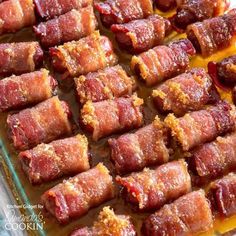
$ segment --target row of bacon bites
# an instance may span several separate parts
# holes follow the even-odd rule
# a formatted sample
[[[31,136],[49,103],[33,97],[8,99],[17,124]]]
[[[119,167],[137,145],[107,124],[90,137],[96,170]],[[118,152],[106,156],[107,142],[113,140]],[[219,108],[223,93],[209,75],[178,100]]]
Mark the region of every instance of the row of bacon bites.
[[[217,214],[228,217],[236,213],[236,175],[228,172],[236,170],[236,159],[235,106],[221,100],[211,76],[202,68],[189,69],[190,59],[198,53],[205,57],[231,45],[236,33],[236,8],[224,13],[230,5],[227,1],[193,0],[156,0],[156,7],[162,10],[168,10],[177,6],[177,13],[169,20],[155,14],[152,0],[107,0],[103,2],[88,0],[21,0],[7,0],[0,3],[0,30],[1,34],[17,31],[24,27],[34,25],[33,29],[41,44],[36,42],[5,43],[0,45],[0,74],[6,77],[0,81],[0,111],[23,110],[9,114],[7,120],[10,136],[15,148],[20,151],[19,158],[23,169],[32,184],[39,184],[51,181],[64,176],[73,176],[45,192],[41,198],[46,209],[61,223],[67,223],[72,219],[77,219],[88,212],[90,208],[95,207],[115,197],[115,189],[113,179],[105,165],[101,163],[90,169],[88,141],[85,135],[73,134],[71,122],[72,116],[69,105],[56,96],[58,84],[46,69],[36,70],[41,67],[44,57],[44,52],[41,47],[48,49],[53,69],[67,77],[74,77],[79,103],[83,106],[80,112],[81,126],[90,133],[95,141],[113,134],[136,130],[108,140],[111,151],[111,159],[118,174],[115,180],[123,188],[126,201],[142,211],[156,211],[143,222],[142,233],[147,236],[186,235],[207,231],[213,226],[213,215]],[[163,113],[169,113],[163,121],[157,116],[151,124],[144,126],[143,107],[143,100],[134,93],[137,87],[135,76],[129,75],[118,63],[118,56],[114,53],[111,41],[97,31],[98,25],[93,7],[99,12],[103,24],[113,32],[120,48],[135,54],[130,61],[133,72],[149,86],[158,85],[153,90],[152,97],[156,108]],[[129,216],[116,214],[109,207],[105,207],[92,227],[87,227],[74,231],[71,235],[76,236],[97,235],[132,236],[137,234]],[[232,88],[236,82],[235,55],[210,66],[211,75]],[[187,32],[187,39],[179,39],[163,46],[164,38],[174,30]],[[184,159],[172,160],[173,151],[170,144],[174,140],[182,149]],[[223,177],[211,183],[207,194],[202,190],[192,191],[192,187]]]

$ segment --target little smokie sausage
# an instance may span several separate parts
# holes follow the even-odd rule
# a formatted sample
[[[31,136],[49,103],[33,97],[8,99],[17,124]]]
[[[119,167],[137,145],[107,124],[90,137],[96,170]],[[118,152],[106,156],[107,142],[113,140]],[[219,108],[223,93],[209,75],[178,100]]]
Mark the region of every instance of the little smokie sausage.
[[[85,172],[79,174],[67,180],[65,180],[61,183],[50,189],[43,194],[41,198],[44,205],[48,212],[49,212],[61,223],[67,223],[74,218],[78,218],[85,214],[93,207],[99,206],[101,204],[113,198],[114,196],[114,186],[112,180],[112,176],[110,175],[108,169],[102,164],[100,162],[97,166]]]
[[[34,70],[41,65],[43,61],[43,51],[40,46],[38,42],[21,42],[19,43],[6,43],[0,44],[0,75],[4,75],[3,76],[7,75],[16,74],[18,75],[24,73],[36,71]]]
[[[103,69],[108,66],[114,66],[117,62],[117,57],[113,51],[113,48],[110,40],[105,36],[100,35],[99,31],[97,31],[92,34],[86,37],[79,40],[80,41],[75,41],[69,42],[57,47],[52,48],[51,47],[49,51],[52,59],[52,64],[56,71],[69,73],[72,76],[77,76],[91,72],[94,72],[100,69]]]
[[[169,201],[174,200],[183,195],[191,191],[191,180],[188,171],[186,162],[182,160],[167,163],[160,166],[153,170],[145,168],[142,172],[133,173],[126,177],[116,177],[118,184],[122,186],[124,189],[125,196],[127,201],[136,206],[141,210],[154,210],[159,208]]]
[[[133,56],[131,62],[131,67],[136,74],[149,86],[152,86],[162,81],[178,75],[184,72],[189,68],[190,60],[189,58],[195,54],[195,50],[191,42],[187,39],[180,39],[182,40],[177,40],[166,45],[161,46],[157,46],[147,51],[142,53],[137,56]]]
[[[123,215],[116,215],[113,210],[112,210],[108,207],[104,207],[102,211],[99,213],[98,220],[94,223],[92,227],[86,227],[75,230],[69,235],[72,236],[92,236],[90,235],[97,236],[135,236],[137,235],[129,216]]]
[[[4,111],[8,110],[17,109],[43,101],[49,98],[54,95],[57,85],[57,81],[53,77],[49,75],[49,71],[42,69],[42,70],[29,73],[23,74],[19,76],[13,76],[0,80],[0,111]]]
[[[68,41],[77,40],[90,34],[97,28],[97,21],[93,11],[92,5],[88,7],[77,10],[74,9],[62,15],[57,18],[50,20],[46,22],[41,22],[38,26],[34,26],[34,31],[36,35],[40,40],[41,43],[45,48],[61,44]]]
[[[70,110],[66,102],[59,100],[57,96],[44,101],[40,103],[34,107],[23,110],[18,113],[8,115],[7,122],[9,129],[9,134],[15,148],[22,150],[28,149],[33,147],[43,142],[48,143],[62,136],[71,134],[71,125],[69,121]]]
[[[128,0],[130,1],[122,0],[107,0],[103,2],[99,2],[95,1],[94,5],[96,9],[97,9],[101,16],[101,19],[103,23],[106,27],[110,27],[113,24],[117,24],[126,23],[132,20],[145,18],[148,16],[153,14],[153,5],[152,0]]]
[[[143,121],[142,106],[143,100],[139,98],[135,95],[131,97],[123,98],[123,97],[92,103],[94,102],[89,101],[84,105],[81,111],[81,121],[86,130],[92,133],[93,139],[96,141],[101,138],[108,136],[115,133],[127,131],[133,129],[138,128],[142,125]]]
[[[48,144],[43,143],[30,150],[20,152],[19,157],[22,167],[28,178],[32,184],[40,184],[44,182],[48,182],[58,178],[62,176],[69,175],[73,175],[87,170],[90,168],[89,161],[88,146],[88,142],[86,137],[78,134],[76,136],[59,140],[54,141]]]
[[[148,217],[144,222],[142,227],[143,235],[146,236],[164,236],[168,235],[175,236],[184,236],[193,235],[197,233],[205,232],[213,227],[213,218],[209,203],[207,199],[203,190],[199,190],[187,194],[181,197],[172,203],[165,206],[158,211]]]

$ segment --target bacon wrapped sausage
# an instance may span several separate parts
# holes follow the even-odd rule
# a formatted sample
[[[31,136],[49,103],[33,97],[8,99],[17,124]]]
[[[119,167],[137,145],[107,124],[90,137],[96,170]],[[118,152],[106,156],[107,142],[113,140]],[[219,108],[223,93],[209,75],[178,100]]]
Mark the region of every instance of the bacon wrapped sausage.
[[[164,112],[169,112],[171,111],[175,114],[180,116],[184,115],[188,111],[193,111],[202,109],[205,104],[215,102],[219,99],[219,95],[209,76],[204,69],[200,68],[195,68],[191,70],[165,82],[155,89],[152,94],[154,103],[159,111]]]
[[[154,170],[149,169],[145,169],[141,172],[136,173],[132,173],[130,176],[121,178],[120,176],[116,177],[117,183],[125,188],[126,198],[129,202],[136,206],[141,210],[150,210],[157,209],[161,207],[166,203],[171,200],[177,199],[179,197],[187,193],[191,190],[191,183],[190,176],[187,169],[187,164],[182,160],[167,163],[160,166]]]
[[[133,56],[131,62],[131,67],[136,73],[138,75],[143,79],[148,86],[154,85],[164,80],[172,77],[182,73],[189,68],[189,57],[195,55],[195,50],[191,42],[187,39],[178,40],[173,42],[168,45],[164,46],[158,46],[145,52],[144,52],[137,56]]]
[[[116,215],[113,210],[112,210],[108,207],[104,207],[102,211],[99,214],[98,219],[94,224],[92,227],[86,227],[79,229],[76,230],[71,233],[70,236],[92,236],[90,235],[97,236],[135,236],[137,235],[134,228],[133,224],[132,224],[129,216],[123,215]]]
[[[107,0],[104,2],[99,2],[95,1],[94,4],[95,8],[97,9],[101,16],[101,19],[103,23],[106,27],[110,27],[113,24],[119,24],[126,23],[132,20],[145,18],[148,16],[153,14],[153,5],[152,0],[128,0],[130,1],[122,0]]]
[[[208,0],[176,0],[178,5],[176,14],[173,18],[173,22],[175,26],[181,29],[186,29],[186,27],[190,24],[208,19],[209,19],[216,16],[221,15],[227,10],[230,4],[229,5],[229,0],[214,0],[216,1]]]
[[[0,4],[0,34],[11,32],[15,32],[25,27],[33,25],[35,22],[35,17],[33,0],[7,0],[9,1],[5,1]]]
[[[116,171],[120,174],[130,173],[129,172],[142,170],[144,167],[152,165],[161,164],[165,163],[169,160],[168,139],[168,132],[163,125],[157,116],[153,123],[140,129],[134,133],[125,134],[116,139],[109,139],[109,144],[111,148],[111,157],[115,164]]]
[[[49,47],[64,43],[73,40],[77,40],[90,34],[97,28],[97,21],[93,11],[93,7],[89,5],[89,7],[78,10],[74,10],[74,9],[67,13],[49,21],[40,23],[36,28],[34,25],[34,31],[36,35],[40,40],[41,44],[45,47]]]
[[[114,196],[114,187],[113,182],[108,170],[104,165],[100,163],[95,167],[85,172],[79,174],[74,177],[59,184],[49,190],[43,194],[41,198],[44,205],[47,210],[61,223],[68,223],[71,219],[80,217],[81,216],[88,212],[90,208],[95,207],[113,198]]]
[[[221,216],[225,216],[228,217],[236,214],[236,173],[232,173],[220,179],[215,181],[216,182],[211,183],[208,195],[214,209],[218,212],[219,212]]]
[[[190,159],[191,165],[194,171],[194,173],[201,177],[214,178],[227,172],[230,170],[236,170],[236,132],[235,132],[225,137],[219,137],[213,142],[205,144],[193,150],[192,155]]]
[[[4,111],[22,107],[40,102],[49,98],[54,94],[57,85],[57,81],[53,77],[49,76],[49,71],[42,69],[43,70],[20,75],[20,76],[13,76],[0,80],[0,111]]]
[[[100,70],[96,72],[90,73],[85,76],[80,76],[79,78],[75,78],[77,92],[79,99],[82,104],[90,100],[96,102],[128,95],[132,95],[132,93],[135,88],[135,81],[133,77],[129,77],[124,69],[119,65],[112,67],[108,67],[103,70]]]
[[[217,76],[220,81],[227,84],[228,85],[236,85],[236,55],[235,55],[228,57],[221,61],[216,64]]]
[[[184,151],[187,151],[199,145],[204,143],[213,141],[216,137],[224,134],[231,131],[235,128],[235,108],[226,102],[220,101],[214,106],[210,106],[204,110],[201,110],[189,113],[184,116],[180,118],[176,118],[173,114],[169,114],[165,120],[166,125],[172,130],[172,134],[176,140],[180,143]]]
[[[54,18],[57,16],[62,15],[72,10],[73,9],[79,9],[92,5],[93,1],[94,0],[34,0],[34,3],[38,14],[41,18],[48,19]]]
[[[19,43],[8,43],[0,44],[0,75],[20,74],[34,71],[34,70],[42,64],[43,58],[43,51],[40,46],[38,42],[23,42]]]
[[[54,141],[48,144],[41,144],[30,150],[20,152],[19,157],[24,171],[32,184],[39,184],[53,180],[65,175],[73,175],[87,170],[90,168],[88,152],[88,142],[86,137],[82,135],[78,134],[76,136],[60,140]]]
[[[170,33],[171,28],[170,21],[158,15],[152,15],[147,18],[135,20],[128,23],[122,24],[115,24],[111,26],[111,30],[115,35],[118,43],[120,47],[132,52],[136,53],[140,53],[145,51],[155,46],[162,44],[166,35]]]
[[[115,133],[133,129],[141,126],[143,122],[143,118],[142,109],[143,100],[139,98],[135,95],[131,97],[125,98],[122,97],[111,100],[107,100],[99,102],[93,103],[89,101],[84,105],[81,111],[82,124],[88,131],[92,133],[93,138],[96,142],[100,138],[108,136]]]
[[[219,50],[223,49],[227,47],[231,44],[236,33],[236,28],[235,24],[236,20],[236,9],[233,9],[225,15],[205,20],[202,22],[198,22],[188,26],[187,29],[187,35],[195,47],[198,52],[202,54],[203,57],[209,56],[215,53]]]
[[[53,66],[57,71],[62,72],[68,72],[72,76],[76,76],[89,73],[90,72],[94,72],[100,69],[102,69],[108,66],[114,66],[117,62],[117,56],[114,54],[111,42],[108,38],[104,36],[100,36],[99,30],[90,35],[77,41],[74,41],[66,43],[64,45],[53,48],[50,48],[50,54],[52,58],[52,62]]]
[[[45,101],[40,103],[34,107],[23,110],[18,113],[14,114],[8,116],[7,122],[9,129],[10,136],[13,141],[15,148],[22,150],[28,149],[37,145],[41,143],[48,143],[62,136],[71,134],[71,126],[68,118],[70,113],[69,108],[66,102],[59,100],[57,96],[49,99]]]
[[[172,203],[165,206],[155,213],[149,216],[144,222],[142,227],[143,235],[148,236],[160,236],[171,235],[175,236],[192,235],[206,231],[213,227],[213,218],[209,203],[207,199],[203,190],[199,190],[187,194],[181,197]]]
[[[155,3],[158,9],[160,9],[162,11],[168,11],[176,7],[176,4],[177,0],[155,0]]]

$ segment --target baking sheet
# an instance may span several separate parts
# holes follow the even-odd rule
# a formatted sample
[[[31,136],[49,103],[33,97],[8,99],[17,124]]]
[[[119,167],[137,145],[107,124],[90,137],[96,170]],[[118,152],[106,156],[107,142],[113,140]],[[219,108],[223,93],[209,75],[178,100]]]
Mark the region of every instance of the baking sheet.
[[[7,137],[7,131],[6,122],[7,113],[0,114],[0,136],[1,158],[0,160],[4,170],[5,179],[10,187],[17,203],[18,209],[25,217],[24,221],[32,223],[38,228],[28,230],[28,235],[63,236],[67,235],[76,227],[81,226],[90,226],[97,217],[100,210],[105,206],[111,206],[119,214],[130,214],[137,229],[140,229],[142,221],[148,214],[141,214],[133,212],[130,206],[124,202],[119,195],[119,189],[117,189],[117,195],[116,199],[105,203],[96,208],[92,209],[84,216],[76,220],[65,226],[60,226],[54,218],[42,211],[40,203],[40,197],[42,193],[58,183],[62,181],[62,179],[38,186],[31,185],[21,169],[17,156],[17,154]],[[57,78],[60,84],[59,97],[69,103],[72,109],[74,121],[78,126],[78,115],[80,107],[76,102],[74,92],[73,81],[62,81],[59,74],[55,73],[50,66],[49,59],[47,55],[44,66],[50,70],[53,76]],[[111,171],[114,176],[113,167],[109,159],[109,149],[107,143],[107,138],[103,139],[97,143],[92,141],[89,135],[87,135],[90,144],[90,148],[92,155],[92,166],[94,166],[99,162],[103,162]],[[145,100],[145,124],[149,124],[153,119],[157,113],[152,104],[150,97],[149,97],[153,88],[146,88],[143,83],[138,81],[138,95]],[[233,46],[215,54],[211,58],[204,59],[199,56],[195,57],[191,62],[191,67],[202,67],[206,68],[209,61],[218,61],[236,53],[235,43]],[[205,236],[211,236],[228,231],[236,227],[236,216],[226,219],[216,219],[214,228],[208,232],[200,235]],[[11,34],[5,35],[0,38],[0,43],[7,42],[34,41],[35,38],[30,27],[15,34]],[[113,42],[115,46],[116,52],[119,56],[121,65],[129,72],[129,64],[131,56],[119,50],[115,42],[112,34],[100,24],[99,28],[102,34],[107,35]],[[166,39],[167,42],[176,38],[187,37],[184,35],[178,35],[175,32]],[[222,93],[222,98],[226,99],[232,103],[230,93]],[[181,157],[177,151],[174,158]],[[28,216],[33,216],[29,222],[26,218]],[[76,132],[82,133],[79,127]],[[236,1],[232,0],[232,4],[236,5]],[[2,195],[0,195],[0,200],[2,200]],[[168,13],[169,16],[174,13]]]

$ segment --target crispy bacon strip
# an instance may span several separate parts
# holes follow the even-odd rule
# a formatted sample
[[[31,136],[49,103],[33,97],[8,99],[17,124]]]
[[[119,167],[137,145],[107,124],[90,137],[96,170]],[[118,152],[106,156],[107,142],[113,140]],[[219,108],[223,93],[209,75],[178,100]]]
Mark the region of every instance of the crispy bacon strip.
[[[54,18],[57,16],[62,15],[72,10],[73,9],[79,9],[92,5],[93,1],[94,0],[34,0],[34,2],[37,12],[40,17],[48,20],[49,19]]]
[[[93,207],[95,207],[113,198],[114,196],[114,186],[112,180],[112,176],[110,176],[107,168],[101,163],[95,167],[85,172],[79,174],[74,177],[59,184],[49,190],[43,194],[41,198],[44,205],[47,210],[61,223],[68,223],[72,219],[80,217],[89,211]]]
[[[175,114],[181,116],[185,114],[186,112],[191,111],[199,110],[203,108],[205,104],[212,103],[216,102],[219,98],[219,95],[209,76],[204,69],[200,68],[194,68],[189,71],[178,76],[172,79],[168,80],[155,89],[152,94],[154,103],[159,111],[164,112],[169,112],[171,111]]]
[[[130,217],[125,215],[116,215],[113,210],[112,210],[108,207],[104,207],[102,211],[99,214],[98,219],[94,224],[92,227],[86,227],[78,229],[74,231],[69,235],[72,236],[92,236],[90,235],[97,236],[135,236],[137,235],[133,225],[131,222]]]
[[[154,170],[149,169],[145,168],[142,172],[134,173],[127,177],[116,177],[118,184],[125,188],[125,192],[127,196],[127,201],[135,205],[141,210],[152,210],[157,209],[161,207],[166,203],[171,200],[176,199],[182,195],[188,193],[191,189],[191,183],[190,176],[187,169],[187,164],[182,160],[167,163],[160,166]]]
[[[195,47],[198,52],[202,54],[203,57],[209,56],[215,53],[219,50],[223,49],[229,46],[232,42],[236,34],[236,27],[235,23],[236,19],[236,9],[232,9],[231,11],[222,16],[220,16],[210,19],[205,20],[202,22],[198,22],[188,26],[187,29],[187,35]]]
[[[13,141],[15,148],[22,150],[28,149],[37,145],[41,143],[48,143],[62,136],[71,134],[71,126],[68,118],[70,113],[69,108],[66,102],[59,100],[57,96],[49,99],[45,101],[40,103],[34,107],[23,110],[16,114],[8,115],[7,122],[9,129],[10,136]]]
[[[111,159],[114,161],[116,170],[119,174],[124,174],[129,172],[142,170],[144,167],[153,165],[162,164],[169,160],[169,150],[167,146],[168,144],[168,132],[163,125],[157,116],[153,123],[140,129],[134,133],[125,134],[116,139],[113,138],[108,140],[109,144],[111,148]]]
[[[178,7],[177,8],[177,12],[173,19],[173,22],[175,26],[181,29],[186,29],[187,26],[193,23],[198,22],[218,16],[223,14],[228,8],[230,4],[229,5],[229,0],[214,0],[216,1],[208,0],[177,0]]]
[[[86,130],[92,133],[93,138],[96,142],[100,138],[108,136],[112,134],[129,130],[140,127],[143,123],[143,119],[142,108],[143,100],[139,98],[135,95],[131,97],[125,98],[122,97],[111,100],[107,100],[99,102],[93,103],[89,101],[84,105],[81,111],[82,123]]]
[[[35,71],[35,69],[41,65],[43,60],[43,51],[40,46],[38,42],[23,42],[19,43],[8,43],[0,44],[0,75],[20,74]]]
[[[35,22],[35,17],[33,0],[7,0],[9,1],[5,1],[0,4],[0,34],[11,32],[15,32],[25,27],[33,25]]]
[[[90,73],[85,76],[81,76],[75,79],[76,86],[77,92],[79,99],[79,101],[83,104],[90,100],[96,102],[128,95],[131,95],[134,90],[136,86],[135,82],[134,77],[129,77],[124,69],[119,65],[112,67],[108,67],[102,70],[96,72]]]
[[[152,15],[145,19],[134,20],[128,23],[122,24],[115,24],[111,26],[111,30],[115,35],[118,43],[120,47],[132,52],[136,53],[140,53],[145,51],[153,47],[161,44],[164,42],[164,38],[170,33],[171,29],[170,21],[158,15]]]
[[[73,175],[88,170],[90,167],[89,163],[88,148],[88,142],[86,137],[82,135],[78,134],[76,136],[64,139],[54,141],[48,144],[41,144],[30,150],[20,152],[19,157],[22,167],[27,176],[32,184],[39,184],[53,180],[65,175]]]
[[[214,141],[210,143],[205,144],[199,147],[192,151],[192,155],[190,159],[191,165],[197,175],[201,177],[214,178],[227,172],[230,170],[236,170],[236,132],[235,132],[225,137],[219,137]]]
[[[52,62],[53,66],[57,71],[62,72],[68,72],[72,76],[76,76],[89,73],[90,72],[94,72],[100,69],[103,69],[108,66],[114,66],[117,62],[117,57],[113,51],[112,45],[109,39],[104,36],[100,36],[99,30],[90,35],[77,41],[74,41],[66,43],[63,45],[54,48],[50,48],[50,54],[52,58]]]
[[[187,39],[182,39],[170,43],[170,44],[163,46],[157,46],[137,56],[133,56],[131,62],[131,67],[136,73],[138,75],[143,79],[148,86],[154,85],[162,81],[178,75],[186,71],[189,67],[189,57],[195,55],[195,50],[191,42]]]
[[[184,235],[193,235],[197,233],[205,232],[213,227],[213,217],[211,211],[210,206],[203,190],[199,190],[187,194],[181,197],[172,203],[165,206],[155,213],[151,215],[144,221],[142,229],[144,236],[156,236],[173,235],[177,236]]]
[[[101,16],[101,19],[103,23],[106,27],[110,27],[113,24],[119,24],[126,23],[132,20],[145,18],[148,16],[153,14],[153,5],[152,0],[128,0],[130,1],[122,0],[107,0],[103,2],[99,2],[95,1],[94,4],[95,8],[97,9]]]
[[[213,141],[216,137],[224,134],[231,131],[235,128],[235,108],[226,102],[220,101],[214,106],[210,106],[206,109],[193,112],[189,113],[184,116],[180,118],[176,118],[173,114],[169,114],[165,120],[166,125],[172,130],[172,134],[176,140],[180,143],[184,151],[187,151],[199,145],[204,143]]]
[[[232,173],[220,179],[215,181],[216,182],[211,183],[208,195],[214,209],[215,210],[222,216],[229,217],[236,214],[236,173]]]
[[[36,35],[40,40],[41,44],[45,47],[49,47],[61,44],[68,41],[77,40],[90,34],[97,28],[97,21],[92,6],[88,6],[90,7],[83,8],[79,10],[74,9],[69,12],[62,15],[57,18],[50,20],[46,22],[41,22],[38,26],[34,26],[34,31]]]
[[[29,73],[18,76],[13,76],[0,80],[0,111],[4,111],[14,109],[20,108],[25,106],[38,103],[51,97],[55,93],[55,89],[57,85],[57,81],[49,75],[49,71],[42,69],[42,70]]]

